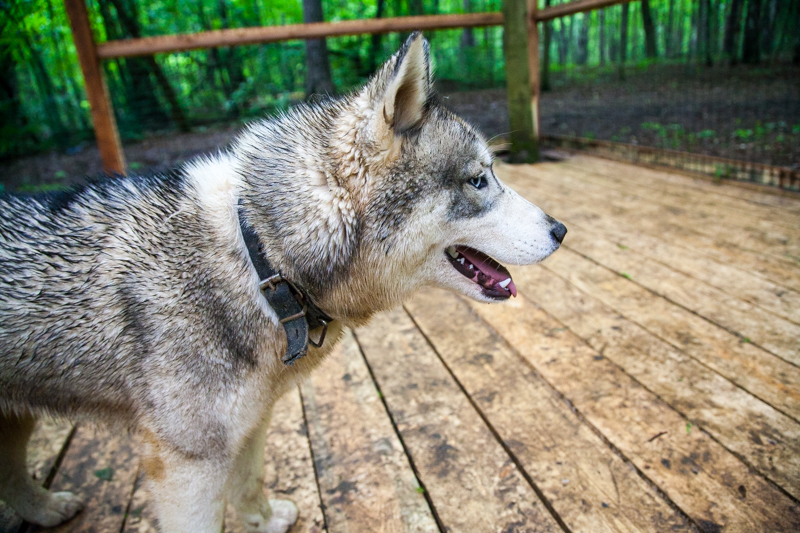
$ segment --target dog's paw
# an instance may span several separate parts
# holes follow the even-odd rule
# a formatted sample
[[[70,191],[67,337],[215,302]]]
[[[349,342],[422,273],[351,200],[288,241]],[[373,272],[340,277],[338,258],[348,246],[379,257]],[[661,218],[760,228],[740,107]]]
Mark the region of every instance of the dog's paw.
[[[289,500],[274,500],[269,500],[270,511],[268,520],[261,514],[249,514],[242,517],[247,529],[248,533],[286,533],[294,524],[298,517],[298,512],[297,508],[293,502]]]
[[[23,517],[29,522],[46,527],[51,527],[62,523],[70,519],[83,509],[83,502],[70,492],[59,492],[55,493],[48,493],[49,498]]]

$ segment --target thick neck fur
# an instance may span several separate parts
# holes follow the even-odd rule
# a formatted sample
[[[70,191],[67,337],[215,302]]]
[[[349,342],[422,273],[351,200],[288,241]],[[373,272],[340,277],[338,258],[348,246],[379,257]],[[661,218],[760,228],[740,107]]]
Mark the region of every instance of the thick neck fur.
[[[352,301],[365,287],[348,289],[358,271],[360,241],[363,237],[367,202],[374,173],[384,170],[360,148],[364,143],[358,136],[369,116],[365,116],[358,96],[301,106],[281,117],[253,125],[235,142],[233,150],[243,179],[242,202],[246,219],[261,239],[269,261],[285,275],[303,287],[328,312],[347,322],[352,309],[366,310],[363,303]],[[339,292],[350,293],[341,295],[350,301],[336,301]],[[357,321],[365,317],[353,317]]]

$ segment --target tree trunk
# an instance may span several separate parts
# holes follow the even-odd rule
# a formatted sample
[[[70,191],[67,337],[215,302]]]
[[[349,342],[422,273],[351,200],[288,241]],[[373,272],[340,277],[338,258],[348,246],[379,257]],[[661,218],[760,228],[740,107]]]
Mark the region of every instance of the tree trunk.
[[[473,30],[472,28],[464,28],[462,32],[461,39],[460,43],[462,48],[469,48],[475,46],[475,40]],[[470,4],[470,0],[463,0],[463,9],[464,13],[471,13]]]
[[[575,38],[574,36],[575,32],[575,28],[577,21],[575,15],[571,15],[573,16],[567,17],[569,19],[567,28],[568,30],[567,47],[566,54],[566,61],[569,62],[571,58],[574,63],[575,57]]]
[[[649,0],[641,0],[642,19],[645,36],[645,54],[647,58],[657,58],[656,32]]]
[[[620,80],[625,80],[625,64],[627,57],[628,26],[629,10],[629,3],[622,4],[622,11],[620,27],[619,62],[619,76]]]
[[[541,91],[548,91],[552,89],[550,78],[550,69],[552,32],[552,21],[543,22],[543,52],[542,69],[540,85]],[[545,8],[551,4],[551,0],[545,0]]]
[[[314,94],[334,94],[334,87],[331,76],[326,39],[308,39],[306,43],[307,68],[306,77],[306,98]],[[324,22],[321,0],[303,0],[303,19],[305,23],[318,22]]]
[[[673,57],[674,51],[674,8],[675,0],[669,0],[667,24],[664,37],[664,46],[665,56],[669,58]]]
[[[577,58],[576,62],[580,65],[585,65],[588,60],[589,19],[590,13],[582,13],[581,25],[578,38],[578,45]]]
[[[0,154],[6,155],[20,149],[14,149],[14,144],[22,149],[27,142],[34,143],[38,141],[28,127],[29,123],[20,104],[18,80],[16,72],[16,64],[14,60],[10,40],[2,39],[0,43],[0,129],[12,129],[15,143],[10,146],[3,147]],[[0,35],[5,35],[6,25],[10,22],[8,17],[1,17],[0,22]]]
[[[230,104],[228,115],[232,118],[237,117],[241,112],[241,103],[234,100],[236,92],[245,81],[245,77],[240,56],[240,47],[228,47],[220,50],[225,71],[227,75],[229,87],[228,100]],[[221,25],[223,29],[232,27],[226,0],[218,0],[218,8]]]
[[[742,61],[747,64],[757,64],[760,60],[760,38],[761,0],[749,0],[747,7],[747,16],[745,26]]]
[[[40,96],[48,124],[54,136],[63,136],[66,130],[57,103],[54,98],[57,93],[40,54],[31,37],[23,30],[23,26],[14,11],[14,3],[10,6],[1,2],[0,5],[5,13],[4,23],[10,22],[11,26],[15,30],[20,40],[28,50],[28,54],[35,81],[39,88]]]
[[[379,57],[381,49],[382,35],[380,34],[372,34],[370,37],[370,46],[368,62],[368,69],[370,75],[377,70],[379,63]],[[377,0],[376,20],[382,18],[385,5],[385,0]]]
[[[136,100],[144,100],[148,103],[141,107],[153,115],[151,123],[156,129],[165,126],[168,121],[165,113],[155,95],[155,89],[149,76],[153,76],[170,108],[170,115],[173,123],[182,131],[189,131],[189,126],[174,90],[153,56],[148,56],[140,58],[126,58],[126,64],[130,69],[131,76],[137,93]],[[136,14],[136,5],[133,1],[125,5],[122,0],[108,0],[115,8],[118,20],[124,30],[124,37],[141,38],[141,31]],[[138,102],[133,105],[139,106]]]
[[[568,47],[568,34],[566,26],[566,17],[559,18],[559,30],[557,34],[557,47],[560,65],[566,65],[567,61]]]
[[[800,7],[795,2],[794,7],[794,30],[793,34],[794,38],[793,64],[800,64]]]
[[[723,52],[727,58],[730,64],[737,64],[739,56],[739,36],[741,28],[741,20],[744,3],[744,0],[732,0],[728,13],[725,28],[725,32],[723,42]]]
[[[713,65],[711,54],[711,36],[710,32],[711,28],[710,23],[711,16],[710,9],[710,0],[700,0],[699,6],[698,29],[698,41],[699,59],[703,61],[708,68]]]
[[[605,16],[605,9],[599,9],[598,12],[598,24],[599,34],[598,39],[599,41],[598,46],[599,58],[599,62],[600,66],[604,66],[606,61],[606,39]]]
[[[774,49],[775,38],[776,20],[778,8],[778,0],[768,0],[766,11],[762,27],[761,40],[761,50],[765,55],[769,55]]]

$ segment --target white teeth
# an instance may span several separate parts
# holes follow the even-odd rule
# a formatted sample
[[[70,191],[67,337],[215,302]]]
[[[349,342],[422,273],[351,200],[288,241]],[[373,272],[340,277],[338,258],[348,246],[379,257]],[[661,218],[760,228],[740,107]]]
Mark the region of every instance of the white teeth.
[[[511,278],[507,278],[507,279],[503,281],[498,283],[498,285],[504,289],[507,288],[511,281]]]
[[[457,258],[458,254],[454,246],[449,246],[446,250],[449,255],[453,258]]]
[[[463,265],[465,262],[465,258],[461,257],[463,258],[458,259],[458,262]]]
[[[471,264],[470,263],[469,268],[470,270],[474,270],[474,266]]]

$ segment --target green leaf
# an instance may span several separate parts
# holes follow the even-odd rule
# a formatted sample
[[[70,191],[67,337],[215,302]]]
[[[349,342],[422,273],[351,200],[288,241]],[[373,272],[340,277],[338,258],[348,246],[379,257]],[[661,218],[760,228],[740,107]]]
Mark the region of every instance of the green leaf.
[[[625,272],[621,272],[621,276],[627,279],[632,280],[632,276],[629,274]]]
[[[686,429],[687,435],[690,434],[691,429],[693,425],[692,424],[691,422],[687,422],[686,425]]]
[[[103,469],[95,471],[94,474],[97,478],[106,481],[111,481],[113,477],[114,471],[111,467],[108,467]]]

